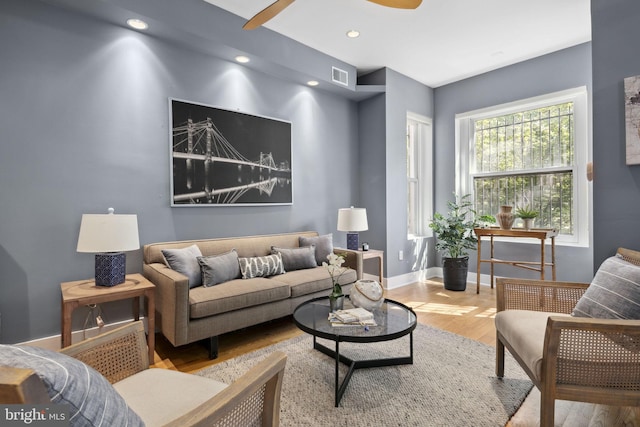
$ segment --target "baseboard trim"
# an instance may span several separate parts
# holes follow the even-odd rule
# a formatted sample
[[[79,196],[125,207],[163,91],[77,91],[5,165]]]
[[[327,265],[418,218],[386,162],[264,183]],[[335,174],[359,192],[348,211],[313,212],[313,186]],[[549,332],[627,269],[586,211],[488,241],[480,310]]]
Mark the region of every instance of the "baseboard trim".
[[[117,328],[125,324],[133,321],[133,317],[132,319],[111,323],[100,327],[94,327],[84,330],[72,331],[72,344],[79,342]],[[61,350],[61,334],[51,336],[32,340],[20,343],[18,344],[35,346],[55,351]],[[147,330],[146,318],[141,318],[145,326],[145,330]]]

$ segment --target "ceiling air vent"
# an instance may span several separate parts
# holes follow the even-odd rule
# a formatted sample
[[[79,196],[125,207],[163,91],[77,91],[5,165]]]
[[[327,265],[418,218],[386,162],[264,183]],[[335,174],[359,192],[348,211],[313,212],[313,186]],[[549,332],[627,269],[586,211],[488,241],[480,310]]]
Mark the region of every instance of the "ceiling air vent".
[[[339,84],[346,86],[348,86],[348,72],[335,67],[332,67],[332,81]]]

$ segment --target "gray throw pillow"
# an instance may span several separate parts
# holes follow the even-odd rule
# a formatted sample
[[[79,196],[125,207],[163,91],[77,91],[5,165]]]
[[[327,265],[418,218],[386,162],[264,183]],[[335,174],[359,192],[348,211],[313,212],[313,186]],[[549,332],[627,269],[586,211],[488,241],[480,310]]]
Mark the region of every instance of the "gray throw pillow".
[[[315,256],[315,245],[297,248],[281,248],[273,246],[271,248],[272,254],[280,253],[282,258],[283,266],[285,271],[291,271],[318,267],[317,266],[317,262]]]
[[[283,267],[281,255],[279,253],[261,257],[249,257],[245,258],[241,257],[239,259],[239,263],[242,276],[243,279],[247,279],[257,277],[267,277],[284,273],[285,271]]]
[[[589,286],[574,308],[572,315],[578,317],[623,319],[640,319],[640,267],[623,260],[616,255],[605,260],[599,268]]]
[[[327,262],[327,256],[333,252],[333,248],[332,233],[330,233],[325,235],[313,237],[309,237],[299,236],[299,244],[301,247],[315,245],[315,251],[316,265],[320,266],[323,262]]]
[[[239,278],[240,276],[240,270],[237,251],[233,249],[226,253],[217,255],[197,257],[197,260],[201,268],[203,287],[209,287],[220,283]]]
[[[194,244],[194,245],[185,248],[175,249],[162,249],[162,253],[168,266],[172,269],[188,277],[189,281],[189,288],[193,288],[202,285],[202,281],[200,265],[196,257],[203,256],[198,246]]]
[[[135,412],[129,408],[124,400],[111,385],[106,378],[89,366],[78,360],[63,354],[37,347],[13,345],[0,345],[0,365],[32,369],[42,380],[53,403],[69,406],[69,426],[144,426],[143,422]]]

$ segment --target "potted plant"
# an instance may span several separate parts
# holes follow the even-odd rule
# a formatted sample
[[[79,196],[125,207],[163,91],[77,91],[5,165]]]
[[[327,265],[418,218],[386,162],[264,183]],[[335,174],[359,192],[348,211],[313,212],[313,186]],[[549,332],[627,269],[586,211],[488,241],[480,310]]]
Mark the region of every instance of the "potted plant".
[[[473,230],[488,223],[495,223],[495,218],[490,215],[477,216],[470,199],[471,195],[467,194],[461,197],[456,197],[454,201],[448,201],[448,212],[446,217],[439,213],[435,213],[433,219],[429,225],[438,238],[435,248],[443,254],[443,278],[445,290],[464,291],[466,287],[468,268],[468,250],[475,250],[477,246],[477,239]]]
[[[327,256],[328,262],[323,262],[322,264],[328,271],[332,281],[333,286],[329,297],[331,312],[343,309],[344,299],[344,295],[339,280],[340,278],[349,268],[341,266],[345,261],[345,254],[337,254],[332,252]]]
[[[527,230],[533,228],[533,224],[535,219],[538,215],[538,211],[533,210],[528,207],[518,208],[515,215],[523,220],[523,228]]]

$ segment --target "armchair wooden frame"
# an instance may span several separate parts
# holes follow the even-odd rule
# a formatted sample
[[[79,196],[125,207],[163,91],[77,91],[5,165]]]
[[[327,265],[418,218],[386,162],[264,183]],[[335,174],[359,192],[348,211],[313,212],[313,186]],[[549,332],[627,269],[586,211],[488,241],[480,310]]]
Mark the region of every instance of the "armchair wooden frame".
[[[287,356],[281,352],[275,352],[257,364],[229,386],[194,409],[165,425],[174,427],[189,426],[243,425],[243,420],[252,419],[262,419],[262,426],[279,426],[279,421],[281,388]],[[143,324],[138,321],[63,349],[60,352],[78,359],[91,366],[113,383],[149,368],[148,354]],[[44,383],[32,370],[4,366],[0,366],[0,403],[50,403]]]
[[[505,346],[541,392],[540,415],[540,426],[554,426],[554,412],[556,399],[620,406],[640,406],[640,320],[622,320],[553,316],[548,317],[545,334],[541,374],[540,378],[530,369],[508,340],[497,329],[496,354],[496,376],[504,377],[504,352]],[[505,278],[497,278],[497,312],[514,309],[569,314],[588,287],[589,283],[560,282]],[[628,261],[640,266],[640,253],[620,248],[617,253]]]

